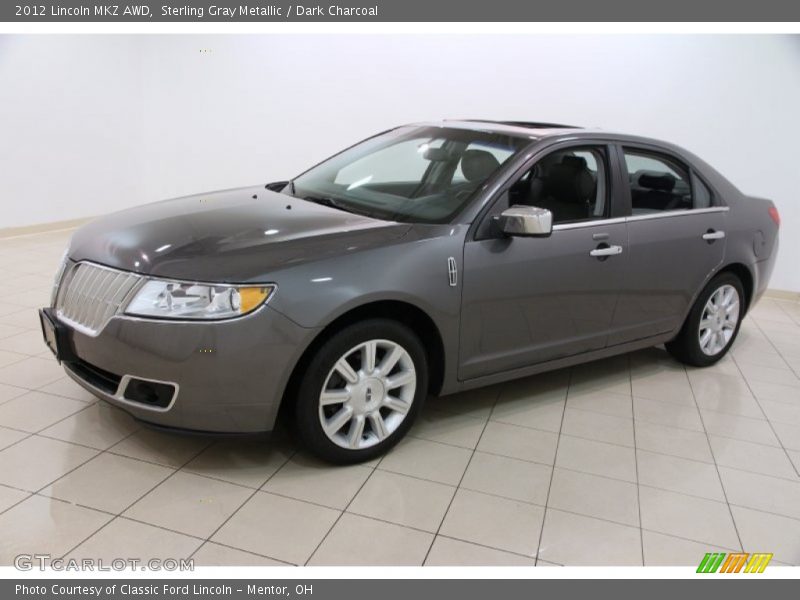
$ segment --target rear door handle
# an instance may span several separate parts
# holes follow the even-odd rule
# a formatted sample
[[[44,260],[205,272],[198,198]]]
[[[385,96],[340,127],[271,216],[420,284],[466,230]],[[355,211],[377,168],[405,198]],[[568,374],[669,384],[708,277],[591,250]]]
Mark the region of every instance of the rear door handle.
[[[702,239],[707,241],[712,242],[716,240],[725,238],[725,231],[717,231],[709,229],[706,233],[702,235]]]
[[[590,256],[595,257],[605,257],[617,255],[621,254],[623,250],[622,246],[616,245],[603,245],[600,247],[598,247],[590,251]]]

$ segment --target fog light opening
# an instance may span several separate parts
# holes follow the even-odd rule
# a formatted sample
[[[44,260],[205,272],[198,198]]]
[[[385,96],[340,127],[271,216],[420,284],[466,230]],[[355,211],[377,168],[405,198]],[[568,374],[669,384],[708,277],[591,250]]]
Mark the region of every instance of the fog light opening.
[[[123,396],[126,400],[160,408],[164,408],[169,405],[174,395],[175,389],[175,385],[151,381],[134,378],[130,378],[124,392]]]

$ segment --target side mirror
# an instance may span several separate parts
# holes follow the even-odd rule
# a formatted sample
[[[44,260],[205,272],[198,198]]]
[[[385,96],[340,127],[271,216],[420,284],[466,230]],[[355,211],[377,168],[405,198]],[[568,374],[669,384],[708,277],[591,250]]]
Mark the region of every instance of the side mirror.
[[[501,230],[505,235],[526,237],[549,236],[552,231],[552,211],[538,207],[522,205],[514,205],[501,213],[497,218],[497,222]]]

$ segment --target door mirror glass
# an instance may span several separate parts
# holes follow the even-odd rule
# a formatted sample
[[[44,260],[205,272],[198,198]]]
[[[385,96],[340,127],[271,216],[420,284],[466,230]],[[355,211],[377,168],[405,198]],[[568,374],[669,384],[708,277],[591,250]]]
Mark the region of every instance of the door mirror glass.
[[[501,213],[497,218],[498,225],[504,234],[510,236],[520,236],[524,237],[547,236],[551,234],[553,218],[551,211],[540,207],[521,205],[514,205]]]

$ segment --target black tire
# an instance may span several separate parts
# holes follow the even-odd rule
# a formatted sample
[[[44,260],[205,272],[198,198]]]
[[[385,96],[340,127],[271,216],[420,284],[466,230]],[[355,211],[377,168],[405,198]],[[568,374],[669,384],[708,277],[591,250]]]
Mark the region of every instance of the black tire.
[[[337,332],[319,347],[307,365],[298,388],[295,406],[295,428],[301,443],[309,452],[328,462],[339,464],[351,464],[370,460],[384,453],[398,442],[412,425],[427,395],[428,387],[428,369],[425,349],[419,339],[408,327],[389,319],[377,318],[355,323]],[[371,340],[387,340],[399,345],[406,351],[412,362],[416,377],[416,385],[410,407],[402,421],[386,438],[368,447],[356,449],[340,447],[324,431],[320,416],[320,397],[329,375],[337,362],[352,349]]]
[[[713,365],[725,356],[737,337],[745,311],[745,295],[741,280],[734,274],[730,272],[723,272],[713,278],[706,286],[697,298],[681,330],[675,339],[665,344],[667,351],[675,358],[685,364],[698,367],[705,367]],[[731,285],[738,293],[739,311],[738,318],[732,335],[722,349],[712,356],[704,352],[700,344],[699,333],[700,324],[706,305],[713,294],[724,285]]]

